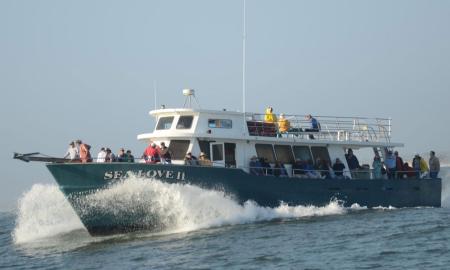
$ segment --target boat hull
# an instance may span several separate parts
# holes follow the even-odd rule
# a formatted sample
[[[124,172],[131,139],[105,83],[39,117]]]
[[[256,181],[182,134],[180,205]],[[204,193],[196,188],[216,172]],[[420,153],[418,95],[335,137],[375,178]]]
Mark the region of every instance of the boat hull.
[[[157,230],[162,228],[157,219],[147,218],[142,220],[142,213],[138,210],[105,212],[102,208],[95,205],[91,205],[89,200],[83,200],[83,198],[110,187],[120,181],[127,181],[128,176],[147,179],[157,179],[163,182],[194,185],[206,189],[221,190],[232,196],[241,204],[249,200],[255,201],[258,205],[268,207],[277,207],[281,201],[290,205],[308,205],[323,206],[328,204],[333,199],[341,200],[346,207],[356,203],[362,206],[373,207],[381,206],[406,207],[441,207],[441,179],[407,179],[389,180],[379,179],[375,180],[367,179],[340,180],[334,179],[305,179],[269,176],[257,176],[249,174],[240,169],[228,168],[173,165],[130,163],[92,163],[84,164],[76,163],[56,164],[50,163],[47,167],[85,226],[91,235],[105,235],[132,231],[144,229]]]

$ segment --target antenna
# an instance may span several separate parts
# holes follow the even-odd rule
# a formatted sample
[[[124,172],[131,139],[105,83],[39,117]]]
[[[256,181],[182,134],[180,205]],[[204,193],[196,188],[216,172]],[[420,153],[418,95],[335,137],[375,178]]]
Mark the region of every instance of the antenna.
[[[244,0],[243,3],[243,52],[242,57],[243,55],[242,66],[242,98],[243,106],[244,122],[245,124],[246,104],[246,0]]]
[[[155,79],[153,82],[154,98],[154,108],[156,111],[157,107],[157,82]]]

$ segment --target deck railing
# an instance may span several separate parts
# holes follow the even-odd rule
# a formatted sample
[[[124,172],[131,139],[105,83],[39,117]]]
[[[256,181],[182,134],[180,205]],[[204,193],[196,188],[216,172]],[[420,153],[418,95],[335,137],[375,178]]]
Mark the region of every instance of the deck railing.
[[[385,118],[344,117],[326,116],[314,116],[320,124],[320,130],[311,130],[311,123],[305,116],[293,115],[285,115],[284,118],[288,120],[290,124],[290,129],[286,132],[280,132],[279,128],[279,115],[277,115],[278,121],[272,123],[264,121],[264,114],[247,114],[246,118],[248,130],[250,136],[283,137],[296,137],[308,139],[313,139],[339,141],[355,141],[378,142],[390,142],[392,128],[391,123],[391,119]]]

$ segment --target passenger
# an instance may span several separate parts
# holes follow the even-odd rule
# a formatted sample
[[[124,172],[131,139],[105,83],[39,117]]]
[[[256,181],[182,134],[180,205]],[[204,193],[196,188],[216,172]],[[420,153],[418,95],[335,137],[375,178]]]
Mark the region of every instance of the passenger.
[[[185,157],[184,161],[185,165],[197,166],[199,165],[198,163],[198,159],[194,156],[193,156],[191,152],[188,152]]]
[[[204,152],[201,152],[199,156],[199,160],[198,161],[200,166],[212,166],[212,162],[211,161],[206,155]]]
[[[267,107],[265,111],[264,122],[269,123],[275,123],[277,122],[277,118],[275,114],[273,112],[273,108],[271,107]]]
[[[412,167],[415,172],[416,176],[416,178],[420,178],[421,164],[421,158],[419,154],[416,154],[414,158],[413,159],[412,163]]]
[[[430,172],[430,176],[432,179],[436,179],[437,178],[440,171],[440,163],[439,159],[435,156],[435,152],[433,151],[430,152],[429,166]]]
[[[69,147],[64,157],[65,159],[68,158],[70,159],[70,162],[73,162],[79,159],[79,155],[76,147],[74,142],[70,142],[72,143],[69,143]]]
[[[382,169],[383,165],[381,161],[381,159],[378,153],[376,153],[372,164],[373,172],[373,178],[376,179],[382,179]]]
[[[337,179],[344,179],[344,174],[343,174],[345,169],[345,165],[343,164],[339,158],[336,158],[335,164],[333,166],[334,173]]]
[[[415,172],[413,168],[409,166],[408,162],[405,162],[403,165],[403,169],[405,173],[404,176],[406,176],[408,178],[414,178],[415,174]]]
[[[421,176],[419,177],[424,178],[428,177],[429,169],[427,162],[421,157],[420,158],[420,168]]]
[[[82,142],[83,141],[79,141],[80,145],[80,159],[82,163],[85,163],[92,162],[92,158],[90,152],[90,150],[91,146],[87,144]]]
[[[164,142],[161,142],[160,145],[161,163],[164,164],[171,164],[171,150],[166,146]]]
[[[134,157],[132,154],[131,150],[127,150],[126,153],[126,162],[130,163],[134,163],[135,162]]]
[[[322,160],[320,157],[316,159],[316,164],[315,168],[319,173],[322,179],[331,179],[331,174],[330,165],[328,161],[326,160]]]
[[[400,179],[404,178],[405,173],[404,171],[403,164],[404,164],[403,160],[399,155],[398,151],[395,151],[394,153],[396,160],[396,179]]]
[[[98,153],[96,162],[99,163],[103,163],[105,162],[106,154],[106,149],[103,147],[102,147],[99,153]]]
[[[264,176],[265,175],[273,175],[272,169],[269,163],[267,158],[260,158],[260,162],[263,169]]]
[[[106,148],[106,151],[105,162],[114,162],[116,161],[116,157],[115,156],[112,152],[110,148]]]
[[[389,179],[395,179],[396,171],[396,159],[391,150],[389,150],[386,155],[385,160],[384,162],[387,170],[388,178]]]
[[[250,169],[250,173],[254,175],[260,176],[263,175],[262,165],[261,164],[256,156],[252,156],[252,157],[249,164]]]
[[[317,120],[317,119],[313,117],[310,114],[305,117],[308,122],[309,120],[311,127],[304,130],[307,132],[319,132],[321,128],[320,124]],[[314,139],[314,135],[310,134],[309,137],[310,139]]]
[[[82,143],[82,141],[78,139],[79,140],[75,140],[75,142],[74,140],[75,146],[77,150],[78,156],[80,153],[80,147]]]
[[[161,160],[159,150],[154,142],[152,142],[145,150],[143,156],[147,164],[148,163],[155,164],[155,163],[159,163]]]
[[[282,134],[288,132],[290,129],[290,121],[285,118],[284,114],[280,114],[280,116],[278,122],[278,130],[280,134]]]
[[[128,159],[126,154],[124,148],[120,148],[119,151],[118,155],[117,156],[117,162],[127,162]]]
[[[274,169],[274,176],[279,177],[287,177],[287,172],[284,166],[284,165],[277,161],[275,164],[273,171]]]
[[[353,153],[353,150],[349,148],[346,155],[345,155],[349,168],[351,171],[356,170],[361,168],[361,167],[357,158]]]
[[[308,160],[305,167],[306,175],[309,178],[318,179],[316,178],[321,178],[320,174],[314,169],[314,165],[312,160]]]
[[[300,159],[296,159],[295,162],[292,167],[293,171],[293,176],[296,177],[303,178],[305,175],[305,166],[304,162]]]

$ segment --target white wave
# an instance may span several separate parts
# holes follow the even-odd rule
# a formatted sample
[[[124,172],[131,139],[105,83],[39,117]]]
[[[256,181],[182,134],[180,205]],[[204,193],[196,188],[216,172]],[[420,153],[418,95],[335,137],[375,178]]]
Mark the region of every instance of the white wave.
[[[442,207],[449,208],[450,208],[450,168],[446,167],[447,168],[441,168],[440,177],[442,177],[442,197],[441,201]]]
[[[18,202],[18,209],[16,222],[16,226],[13,232],[13,239],[16,244],[27,242],[79,229],[84,228],[81,222],[70,205],[56,185],[52,185],[34,184],[30,191],[26,192]]]
[[[148,222],[156,219],[165,233],[184,232],[226,225],[242,224],[281,218],[294,218],[343,214],[348,211],[337,202],[333,201],[324,207],[306,206],[289,206],[283,203],[274,208],[258,206],[255,202],[247,201],[242,206],[222,191],[206,190],[191,185],[169,184],[157,180],[129,178],[125,181],[111,187],[88,196],[82,202],[99,209],[120,216],[125,213],[133,212],[139,214],[142,218],[141,222]],[[15,243],[22,243],[60,234],[83,228],[83,225],[63,195],[55,185],[45,185],[37,184],[20,199],[16,227],[13,233]]]

